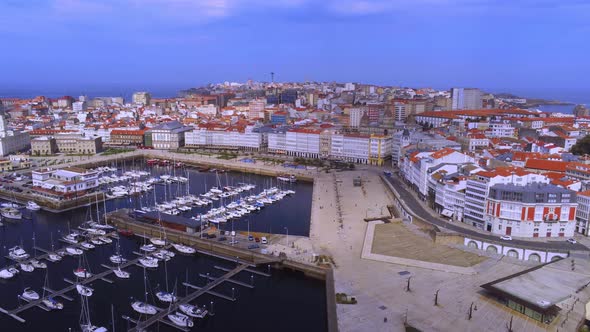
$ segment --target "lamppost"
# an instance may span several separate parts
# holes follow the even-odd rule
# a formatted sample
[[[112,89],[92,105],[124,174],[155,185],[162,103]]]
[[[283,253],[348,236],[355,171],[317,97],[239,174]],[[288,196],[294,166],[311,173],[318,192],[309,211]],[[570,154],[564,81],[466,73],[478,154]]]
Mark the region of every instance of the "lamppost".
[[[289,245],[289,235],[288,228],[286,227],[283,228],[286,230],[286,234],[287,238],[286,237],[287,241],[287,248]]]

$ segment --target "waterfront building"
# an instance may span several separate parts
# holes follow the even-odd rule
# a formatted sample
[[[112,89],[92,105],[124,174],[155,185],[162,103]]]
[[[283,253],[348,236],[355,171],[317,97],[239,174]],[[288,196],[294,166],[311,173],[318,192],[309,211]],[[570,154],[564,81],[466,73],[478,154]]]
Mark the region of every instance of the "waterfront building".
[[[151,96],[150,93],[146,92],[134,92],[132,96],[132,100],[134,104],[138,104],[143,105],[143,106],[150,105],[151,100]]]
[[[268,132],[267,136],[268,142],[268,152],[272,153],[281,154],[286,154],[287,150],[286,137],[286,128],[280,128],[272,131]]]
[[[331,144],[330,157],[335,159],[362,164],[381,165],[391,156],[392,144],[392,140],[391,136],[373,134],[369,135],[346,133],[334,133],[331,137]]]
[[[398,131],[393,134],[392,149],[392,163],[393,167],[398,167],[401,158],[403,157],[405,148],[410,146],[414,146],[419,149],[430,150],[440,150],[444,148],[450,148],[457,151],[461,151],[461,144],[458,142],[449,140],[445,137],[438,134],[403,128],[405,129]]]
[[[145,130],[133,130],[115,129],[110,132],[110,136],[109,145],[135,146],[141,146],[145,145]]]
[[[52,137],[45,136],[41,136],[35,138],[31,140],[31,155],[36,156],[41,156],[52,155],[57,153],[58,149],[56,139]]]
[[[321,130],[308,128],[294,128],[286,131],[285,139],[286,143],[285,151],[287,155],[306,158],[319,158],[320,154],[320,134]]]
[[[57,148],[57,152],[72,154],[94,154],[102,152],[102,141],[100,137],[92,138],[79,134],[59,134],[54,137]],[[37,155],[37,152],[33,151],[31,152],[35,155]],[[44,146],[45,147],[48,145],[45,142]],[[39,152],[39,155],[44,153]]]
[[[200,125],[197,129],[185,132],[185,147],[189,148],[193,147],[216,148],[225,148],[257,151],[263,147],[263,134],[257,130],[254,126],[227,126],[205,125]]]
[[[570,190],[549,184],[534,183],[521,186],[510,183],[508,184],[496,184],[490,188],[487,202],[485,215],[489,218],[489,223],[494,234],[521,237],[530,237],[534,238],[541,237],[571,237],[574,233],[576,222],[576,211],[578,204],[576,200],[576,193]]]
[[[32,178],[34,193],[52,199],[71,199],[83,195],[92,189],[97,188],[99,184],[98,179],[98,172],[75,167],[70,167],[62,169],[41,169],[32,171]]]
[[[184,146],[185,140],[185,132],[189,131],[193,129],[193,127],[184,126],[180,122],[175,120],[176,121],[171,121],[160,124],[150,129],[149,131],[151,134],[151,144],[154,149],[177,149],[180,147]]]

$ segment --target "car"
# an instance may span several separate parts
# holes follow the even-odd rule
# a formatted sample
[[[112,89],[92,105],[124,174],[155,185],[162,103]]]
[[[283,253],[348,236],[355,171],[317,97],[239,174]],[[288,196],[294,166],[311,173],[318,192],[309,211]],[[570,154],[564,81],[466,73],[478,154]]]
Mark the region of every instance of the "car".
[[[565,241],[571,244],[576,244],[577,242],[574,238],[570,238]]]
[[[248,246],[248,249],[257,249],[261,247],[257,244],[252,244]]]
[[[220,236],[218,239],[218,241],[225,241],[228,239],[224,236]]]
[[[501,240],[510,241],[512,240],[512,237],[508,235],[504,235],[500,237]]]
[[[230,245],[234,245],[240,243],[236,240],[233,240],[229,242]]]
[[[263,244],[267,244],[268,242],[266,237],[261,237],[261,243]]]
[[[216,234],[206,234],[206,237],[209,239],[213,239],[217,237]]]
[[[254,241],[254,237],[251,235],[248,236],[248,241]]]
[[[255,240],[255,242],[259,243],[260,242],[260,238],[258,237],[256,237]]]

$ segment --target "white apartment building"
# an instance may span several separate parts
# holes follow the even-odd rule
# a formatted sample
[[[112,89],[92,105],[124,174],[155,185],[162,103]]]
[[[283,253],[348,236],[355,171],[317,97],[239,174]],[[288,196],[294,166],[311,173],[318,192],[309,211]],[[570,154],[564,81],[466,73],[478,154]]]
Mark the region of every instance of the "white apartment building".
[[[362,116],[364,115],[365,111],[364,109],[360,108],[351,108],[349,111],[349,125],[352,127],[359,127],[361,123]]]
[[[85,101],[77,101],[72,104],[73,110],[75,112],[79,112],[86,111],[87,109],[87,105]]]
[[[30,148],[30,137],[29,133],[18,131],[8,130],[7,123],[4,116],[0,116],[0,156],[3,156]]]
[[[210,126],[204,125],[194,130],[185,132],[185,147],[191,147],[232,148],[250,150],[259,150],[262,146],[263,140],[263,136],[260,132],[254,131],[254,126],[234,126],[222,127]]]
[[[412,185],[424,200],[428,194],[428,183],[429,171],[431,168],[444,163],[455,164],[474,163],[474,158],[456,151],[450,148],[445,148],[435,152],[416,152],[403,158],[400,168],[401,173],[405,180]]]
[[[32,180],[35,194],[55,199],[71,199],[83,194],[88,190],[99,187],[98,172],[74,167],[70,167],[62,169],[42,169],[32,171]]]
[[[268,152],[280,154],[286,154],[287,152],[286,135],[286,131],[276,131],[267,133],[268,145]]]
[[[377,165],[382,165],[385,160],[391,158],[392,144],[392,136],[376,135],[346,134],[339,133],[332,134],[331,142],[330,157],[350,162]]]
[[[478,89],[472,88],[454,88],[451,90],[452,106],[452,110],[468,110],[481,109],[483,106],[483,96],[482,92]]]
[[[489,127],[486,131],[486,136],[490,138],[513,137],[515,137],[515,128],[508,122],[490,122]]]
[[[286,151],[287,155],[308,158],[320,158],[320,135],[321,131],[318,129],[298,128],[296,129],[291,129],[286,131]]]
[[[478,228],[492,231],[492,226],[485,216],[485,207],[490,187],[499,184],[513,184],[522,186],[533,183],[542,183],[546,184],[550,182],[550,179],[543,175],[529,172],[521,168],[513,167],[499,167],[490,171],[480,171],[467,180],[465,195],[464,222]]]
[[[435,209],[442,215],[449,218],[460,221],[463,219],[465,197],[466,181],[465,177],[460,176],[455,178],[448,179],[443,176],[436,181],[435,198]]]

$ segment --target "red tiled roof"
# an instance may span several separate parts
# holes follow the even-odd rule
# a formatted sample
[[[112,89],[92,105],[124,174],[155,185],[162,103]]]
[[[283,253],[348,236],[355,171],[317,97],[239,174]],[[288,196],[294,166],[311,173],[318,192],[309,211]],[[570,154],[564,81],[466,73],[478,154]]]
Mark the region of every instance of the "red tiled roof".
[[[524,167],[532,169],[552,171],[559,172],[565,172],[568,162],[562,161],[556,161],[540,159],[528,159]]]

